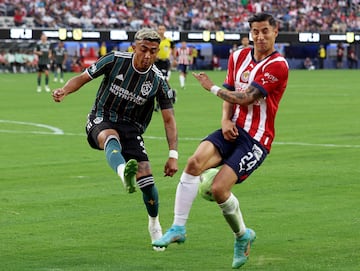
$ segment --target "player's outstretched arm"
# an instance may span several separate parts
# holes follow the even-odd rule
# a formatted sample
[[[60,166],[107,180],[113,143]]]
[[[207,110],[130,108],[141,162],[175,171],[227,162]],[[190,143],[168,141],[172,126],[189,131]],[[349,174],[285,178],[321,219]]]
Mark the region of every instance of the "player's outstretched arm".
[[[197,74],[193,72],[193,75],[200,83],[206,90],[211,92],[215,95],[228,102],[234,104],[244,105],[248,105],[253,103],[257,100],[263,98],[263,95],[261,91],[255,87],[251,85],[247,88],[245,92],[230,91],[215,85],[205,73],[201,72]]]
[[[60,88],[53,90],[52,95],[54,101],[57,102],[61,102],[65,97],[66,96],[76,91],[82,87],[85,84],[91,80],[92,80],[90,76],[86,73],[88,72],[83,72],[83,73],[72,78],[68,80],[62,88]]]

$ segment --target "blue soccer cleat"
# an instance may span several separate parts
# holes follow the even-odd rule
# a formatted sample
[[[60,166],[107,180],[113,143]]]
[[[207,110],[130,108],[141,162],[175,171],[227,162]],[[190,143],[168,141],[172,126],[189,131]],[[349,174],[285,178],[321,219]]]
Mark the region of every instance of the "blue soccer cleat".
[[[247,262],[252,244],[256,238],[256,234],[253,230],[248,228],[243,236],[239,237],[235,239],[234,250],[234,254],[232,266],[233,269],[237,269],[239,268]]]
[[[128,193],[132,193],[136,191],[136,175],[138,168],[138,164],[136,160],[134,159],[130,159],[126,164],[124,170],[124,182],[125,188]]]
[[[185,226],[179,226],[173,225],[161,238],[152,242],[152,246],[157,247],[166,247],[171,243],[175,243],[175,242],[179,244],[182,243],[184,243],[186,239],[186,231]]]

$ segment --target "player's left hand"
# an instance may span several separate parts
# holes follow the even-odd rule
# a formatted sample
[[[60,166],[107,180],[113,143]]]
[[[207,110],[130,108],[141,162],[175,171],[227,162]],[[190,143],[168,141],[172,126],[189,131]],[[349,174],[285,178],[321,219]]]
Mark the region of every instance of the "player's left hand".
[[[225,139],[226,140],[231,141],[235,141],[239,134],[238,130],[236,126],[231,120],[226,120],[228,121],[222,121],[222,132]]]
[[[164,176],[170,176],[170,177],[174,176],[178,169],[177,159],[173,158],[169,158],[166,163],[164,169]]]

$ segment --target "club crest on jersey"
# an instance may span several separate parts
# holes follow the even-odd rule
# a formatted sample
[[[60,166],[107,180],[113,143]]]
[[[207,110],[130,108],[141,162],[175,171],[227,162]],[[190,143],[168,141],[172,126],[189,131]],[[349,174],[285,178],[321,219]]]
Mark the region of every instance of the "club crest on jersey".
[[[143,96],[147,96],[150,92],[153,86],[151,82],[149,81],[147,81],[143,83],[141,87],[141,93]]]
[[[246,71],[242,73],[241,76],[241,81],[246,82],[248,82],[250,73],[249,71]]]

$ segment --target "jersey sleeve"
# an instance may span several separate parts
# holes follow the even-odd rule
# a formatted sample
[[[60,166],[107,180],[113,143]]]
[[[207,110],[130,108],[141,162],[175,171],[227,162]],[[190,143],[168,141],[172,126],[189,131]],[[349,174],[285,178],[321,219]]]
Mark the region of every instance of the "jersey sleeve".
[[[281,59],[273,61],[262,68],[262,72],[258,73],[251,84],[257,88],[263,93],[265,97],[271,92],[277,89],[282,89],[284,82],[287,82],[288,76],[288,67],[287,63],[285,59]]]
[[[98,77],[106,73],[111,70],[113,66],[115,61],[115,57],[114,52],[111,52],[97,60],[96,62],[89,66],[86,70],[86,71],[91,78],[93,79]]]
[[[231,53],[228,61],[228,65],[227,74],[225,80],[223,84],[223,86],[227,89],[234,91],[235,90],[235,86],[234,69],[235,69],[234,64],[234,60],[233,53]]]
[[[158,102],[161,109],[166,109],[173,108],[173,106],[172,99],[176,98],[173,96],[175,95],[173,91],[170,87],[166,80],[162,80],[162,82],[160,85],[160,89],[156,98]]]

